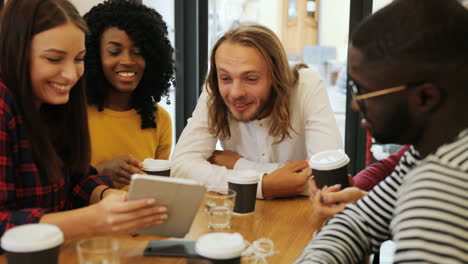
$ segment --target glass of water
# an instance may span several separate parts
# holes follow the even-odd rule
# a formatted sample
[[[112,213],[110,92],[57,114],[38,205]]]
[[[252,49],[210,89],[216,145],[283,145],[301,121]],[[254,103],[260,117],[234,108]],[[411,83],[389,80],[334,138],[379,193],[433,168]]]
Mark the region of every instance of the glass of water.
[[[109,237],[96,237],[78,241],[76,246],[79,260],[79,264],[119,264],[120,260],[119,256],[120,244],[118,239]]]
[[[208,215],[208,228],[215,230],[225,230],[230,228],[231,217],[235,203],[236,192],[230,189],[225,193],[221,193],[209,192],[206,194],[205,205],[205,210]]]

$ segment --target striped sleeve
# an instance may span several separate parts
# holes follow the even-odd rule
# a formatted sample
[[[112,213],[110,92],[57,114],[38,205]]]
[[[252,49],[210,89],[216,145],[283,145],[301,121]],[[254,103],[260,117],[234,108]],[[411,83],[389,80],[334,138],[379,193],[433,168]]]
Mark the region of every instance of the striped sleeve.
[[[382,242],[390,238],[389,226],[392,217],[397,196],[397,192],[402,182],[402,178],[409,170],[413,168],[418,160],[413,148],[406,152],[392,174],[373,189],[367,196],[360,200],[354,205],[347,206],[346,209],[328,221],[326,225],[305,248],[301,256],[295,263],[358,263],[367,255],[378,250]]]
[[[425,159],[424,163],[409,174],[402,187],[395,214],[395,218],[391,226],[395,234],[394,238],[396,245],[396,250],[394,259],[395,263],[468,263],[468,139],[466,135],[463,139],[440,148],[435,155],[432,155]]]

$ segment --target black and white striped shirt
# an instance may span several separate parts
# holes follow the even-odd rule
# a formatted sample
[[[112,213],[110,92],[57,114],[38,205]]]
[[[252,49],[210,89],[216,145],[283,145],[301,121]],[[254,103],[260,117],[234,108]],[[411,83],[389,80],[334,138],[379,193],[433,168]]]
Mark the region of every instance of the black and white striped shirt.
[[[396,245],[394,263],[468,263],[468,129],[464,129],[454,141],[440,147],[436,152],[421,160],[416,151],[412,148],[404,154],[394,172],[372,190],[369,194],[354,205],[350,205],[343,211],[330,220],[306,247],[300,257],[295,263],[358,263],[365,256],[377,251],[383,241],[390,239],[394,240]]]

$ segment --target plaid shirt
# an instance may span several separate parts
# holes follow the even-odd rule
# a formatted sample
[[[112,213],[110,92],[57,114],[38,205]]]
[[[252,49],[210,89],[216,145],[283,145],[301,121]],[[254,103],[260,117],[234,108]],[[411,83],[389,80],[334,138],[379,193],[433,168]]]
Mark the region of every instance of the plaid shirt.
[[[108,177],[103,175],[66,175],[57,183],[53,183],[39,174],[38,169],[34,162],[25,127],[19,109],[11,93],[0,78],[0,237],[7,230],[17,225],[39,222],[40,218],[47,213],[62,211],[82,207],[88,205],[92,191],[99,185],[108,185],[112,186]],[[95,169],[89,171],[96,173]]]

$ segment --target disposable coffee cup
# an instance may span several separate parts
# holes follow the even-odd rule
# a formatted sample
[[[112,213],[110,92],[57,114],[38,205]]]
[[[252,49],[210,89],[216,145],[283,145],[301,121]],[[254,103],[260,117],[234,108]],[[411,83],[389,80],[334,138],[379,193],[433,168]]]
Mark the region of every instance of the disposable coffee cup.
[[[143,161],[143,166],[142,170],[146,173],[150,175],[165,176],[169,177],[170,176],[171,164],[169,160],[165,160],[148,158]]]
[[[57,226],[48,224],[27,224],[12,228],[5,232],[1,240],[1,247],[7,252],[7,262],[10,264],[57,264],[59,249],[64,240],[63,233]]]
[[[325,186],[331,186],[337,184],[341,184],[342,188],[348,187],[347,165],[349,162],[349,158],[343,150],[330,150],[326,151],[320,152],[312,156],[309,161],[309,165],[313,171],[314,179],[319,189]]]
[[[218,232],[216,233],[212,233],[206,234],[202,236],[196,241],[195,246],[195,250],[198,255],[209,260],[214,264],[241,264],[241,255],[244,250],[246,245],[243,238],[241,234],[237,233],[228,233]]]
[[[238,214],[248,214],[254,212],[255,208],[257,188],[258,182],[258,173],[254,170],[241,170],[234,173],[227,174],[226,178],[229,188],[233,190],[237,193],[235,201],[235,205],[233,213]]]

